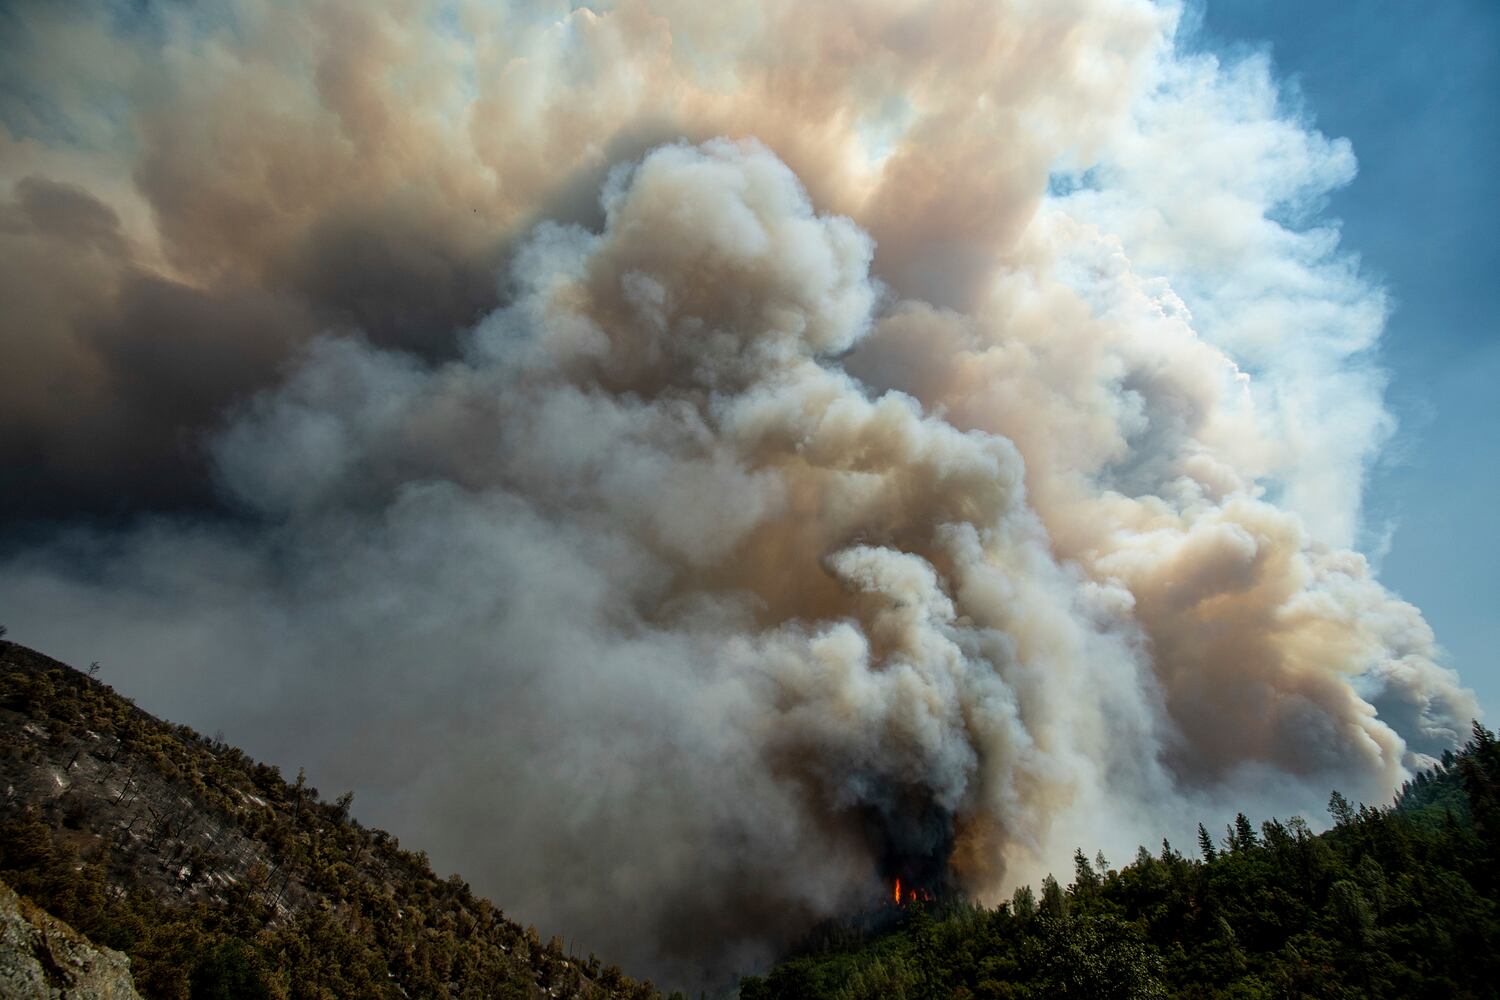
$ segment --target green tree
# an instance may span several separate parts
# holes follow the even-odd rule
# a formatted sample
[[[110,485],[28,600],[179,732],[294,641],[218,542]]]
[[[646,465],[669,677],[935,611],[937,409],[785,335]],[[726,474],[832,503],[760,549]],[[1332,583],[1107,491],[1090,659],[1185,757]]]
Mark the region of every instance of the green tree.
[[[252,947],[239,939],[227,939],[201,956],[191,974],[189,982],[191,1000],[269,1000],[270,992],[264,980],[263,971]]]
[[[1346,798],[1339,791],[1334,790],[1331,795],[1328,807],[1330,814],[1338,826],[1351,826],[1355,819],[1355,810]]]
[[[1066,919],[1069,913],[1069,905],[1067,897],[1054,877],[1049,874],[1044,877],[1042,884],[1042,893],[1040,909],[1043,915],[1055,920]]]
[[[1205,826],[1201,822],[1198,826],[1198,842],[1201,855],[1206,862],[1213,862],[1217,859],[1218,853]]]

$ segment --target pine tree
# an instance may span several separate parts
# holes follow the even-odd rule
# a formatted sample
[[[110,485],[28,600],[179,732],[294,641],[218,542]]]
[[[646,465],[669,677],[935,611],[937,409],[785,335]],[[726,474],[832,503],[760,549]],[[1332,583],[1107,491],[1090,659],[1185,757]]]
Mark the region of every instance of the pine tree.
[[[1062,919],[1068,916],[1068,903],[1067,898],[1053,875],[1049,874],[1043,878],[1042,889],[1041,912],[1052,919]]]
[[[1234,846],[1236,851],[1246,851],[1258,846],[1258,839],[1248,818],[1245,813],[1241,812],[1237,814],[1234,826]]]
[[[1217,860],[1218,853],[1205,826],[1201,822],[1198,827],[1198,840],[1200,852],[1205,862],[1211,863]]]
[[[1098,875],[1081,849],[1075,849],[1074,861],[1075,865],[1075,877],[1072,889],[1073,896],[1083,898],[1090,897],[1097,893],[1100,882]]]

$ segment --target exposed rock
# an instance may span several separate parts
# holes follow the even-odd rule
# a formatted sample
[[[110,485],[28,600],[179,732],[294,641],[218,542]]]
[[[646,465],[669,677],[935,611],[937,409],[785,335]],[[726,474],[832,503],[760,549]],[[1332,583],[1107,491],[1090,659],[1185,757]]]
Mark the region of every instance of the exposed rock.
[[[95,945],[72,928],[19,898],[9,887],[0,882],[0,1000],[140,1000],[131,978],[128,958],[121,953]]]

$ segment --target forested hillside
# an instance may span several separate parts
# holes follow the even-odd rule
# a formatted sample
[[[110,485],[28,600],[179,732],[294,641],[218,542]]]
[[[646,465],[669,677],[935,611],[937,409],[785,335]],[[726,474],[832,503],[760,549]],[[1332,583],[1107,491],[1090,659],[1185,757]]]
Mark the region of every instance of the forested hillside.
[[[854,932],[826,933],[804,954],[742,984],[741,1000],[875,1000],[879,998],[1241,998],[1302,997],[1478,998],[1500,996],[1500,926],[1495,905],[1500,835],[1500,753],[1494,736],[1476,723],[1472,741],[1406,786],[1391,807],[1355,807],[1336,792],[1329,804],[1337,825],[1317,836],[1301,820],[1267,820],[1257,829],[1243,814],[1219,838],[1200,827],[1196,859],[1164,842],[1155,855],[1142,847],[1133,861],[1118,868],[1078,852],[1071,886],[1046,879],[1038,892],[1025,887],[994,911],[958,903],[905,906],[893,933],[871,937]]]
[[[653,998],[656,990],[515,923],[457,878],[438,879],[423,856],[352,819],[348,794],[326,803],[299,775],[293,782],[227,744],[150,717],[97,680],[22,647],[0,640],[0,880],[98,944],[127,953],[141,995],[172,1000],[341,997]],[[1244,815],[1217,837],[1201,827],[1192,858],[1165,842],[1120,867],[1077,851],[1071,885],[1048,879],[993,910],[954,899],[907,903],[827,926],[768,974],[742,980],[741,1000],[874,1000],[880,998],[1492,997],[1500,994],[1500,922],[1495,905],[1500,844],[1500,745],[1477,723],[1472,741],[1406,786],[1390,807],[1353,806],[1336,792],[1330,804],[1336,826],[1316,836],[1301,819],[1254,824]]]
[[[651,983],[636,984],[594,957],[571,958],[559,938],[543,944],[536,930],[511,921],[457,877],[439,879],[421,852],[406,851],[386,832],[363,827],[349,816],[350,795],[328,803],[300,777],[288,783],[276,768],[256,763],[236,748],[150,716],[91,677],[16,644],[0,641],[0,881],[95,942],[129,954],[137,988],[147,999],[178,1000],[273,998],[470,998],[655,997]]]

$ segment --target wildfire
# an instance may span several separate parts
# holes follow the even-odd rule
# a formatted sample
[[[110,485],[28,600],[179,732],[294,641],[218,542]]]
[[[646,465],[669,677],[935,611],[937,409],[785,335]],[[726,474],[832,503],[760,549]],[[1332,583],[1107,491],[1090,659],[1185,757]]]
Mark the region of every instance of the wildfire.
[[[903,890],[901,879],[897,876],[894,880],[893,893],[893,901],[896,906],[919,901],[932,902],[935,898],[932,892],[925,888],[908,888]]]

